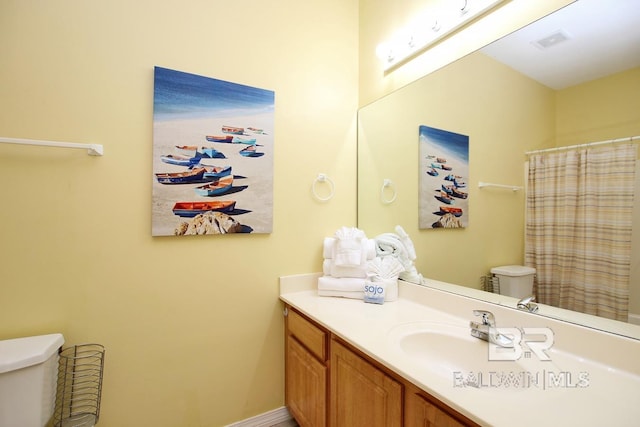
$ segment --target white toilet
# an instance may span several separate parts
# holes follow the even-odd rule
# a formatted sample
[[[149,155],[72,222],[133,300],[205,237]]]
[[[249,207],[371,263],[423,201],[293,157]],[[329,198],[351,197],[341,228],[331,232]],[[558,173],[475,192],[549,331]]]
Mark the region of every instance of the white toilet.
[[[45,335],[5,340],[0,341],[0,426],[31,427],[41,427],[47,424],[52,417],[54,411],[58,364],[58,352],[64,341],[62,334]]]
[[[499,278],[499,284],[500,294],[510,296],[521,299],[532,295],[533,289],[533,282],[536,271],[535,268],[517,265],[509,265],[505,266],[495,267],[490,270],[492,274]]]

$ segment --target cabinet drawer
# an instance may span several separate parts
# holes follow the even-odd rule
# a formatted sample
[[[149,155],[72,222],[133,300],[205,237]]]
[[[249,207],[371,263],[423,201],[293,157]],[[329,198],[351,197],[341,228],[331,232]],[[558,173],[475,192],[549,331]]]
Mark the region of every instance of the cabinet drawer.
[[[324,362],[327,358],[327,333],[310,321],[305,318],[295,311],[288,307],[287,327],[290,334],[294,336],[317,357]]]

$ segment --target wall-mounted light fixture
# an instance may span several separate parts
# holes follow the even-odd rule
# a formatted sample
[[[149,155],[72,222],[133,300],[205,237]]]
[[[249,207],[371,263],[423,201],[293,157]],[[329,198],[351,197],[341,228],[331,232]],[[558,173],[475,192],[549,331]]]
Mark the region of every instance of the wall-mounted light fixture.
[[[480,16],[504,1],[505,0],[446,0],[420,14],[413,23],[400,30],[389,40],[378,45],[376,49],[376,54],[384,63],[384,72],[388,71],[404,63],[410,59],[423,52],[429,47],[441,39],[449,35],[467,23]]]

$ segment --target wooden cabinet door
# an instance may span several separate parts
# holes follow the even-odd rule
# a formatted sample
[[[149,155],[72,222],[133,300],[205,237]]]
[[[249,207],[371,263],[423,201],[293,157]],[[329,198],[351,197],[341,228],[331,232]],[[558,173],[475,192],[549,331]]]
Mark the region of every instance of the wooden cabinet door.
[[[287,335],[286,340],[286,404],[289,410],[302,427],[325,427],[327,410],[326,404],[327,376],[327,367],[314,358],[293,336]]]
[[[418,388],[410,384],[406,384],[405,407],[405,427],[465,427],[478,426],[477,424],[443,404],[437,404],[434,402],[440,402],[432,398],[430,399],[420,393]]]
[[[331,427],[402,427],[402,385],[337,341],[331,340],[331,376],[330,413]]]

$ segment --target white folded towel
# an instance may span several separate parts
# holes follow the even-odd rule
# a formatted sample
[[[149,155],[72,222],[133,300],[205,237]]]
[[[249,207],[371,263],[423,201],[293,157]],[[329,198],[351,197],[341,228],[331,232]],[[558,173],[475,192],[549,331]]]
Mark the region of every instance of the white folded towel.
[[[354,227],[343,227],[335,232],[336,241],[334,246],[333,259],[336,266],[341,266],[352,267],[361,265],[364,259],[363,254],[363,246],[362,241],[367,239],[364,232]]]
[[[333,265],[332,260],[330,259],[324,259],[323,262],[323,268],[322,270],[324,275],[327,276],[331,276],[331,269]]]
[[[331,290],[319,289],[317,291],[318,296],[332,297],[340,297],[353,299],[364,300],[364,280],[362,286],[362,291]],[[398,297],[398,286],[397,281],[390,281],[385,283],[385,302],[397,301]]]
[[[363,292],[364,286],[366,279],[362,278],[337,278],[329,276],[322,276],[318,278],[318,290],[324,290],[322,291],[332,290],[352,292]]]
[[[354,267],[336,266],[332,259],[324,259],[323,262],[323,273],[327,276],[331,276],[337,278],[367,278],[367,269],[365,265]]]
[[[362,250],[365,252],[365,261],[373,259],[376,257],[376,241],[373,239],[363,239],[362,241],[364,246]],[[325,237],[323,243],[323,259],[332,259],[333,257],[334,247],[336,243],[336,237]]]
[[[338,297],[354,299],[363,300],[364,296],[364,291],[358,291],[360,292],[352,291],[347,291],[325,290],[318,290],[318,295],[328,297]]]
[[[331,259],[333,255],[333,249],[335,242],[335,238],[331,237],[325,237],[323,243],[323,258],[326,259]]]

